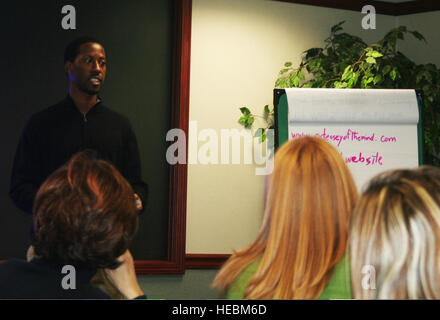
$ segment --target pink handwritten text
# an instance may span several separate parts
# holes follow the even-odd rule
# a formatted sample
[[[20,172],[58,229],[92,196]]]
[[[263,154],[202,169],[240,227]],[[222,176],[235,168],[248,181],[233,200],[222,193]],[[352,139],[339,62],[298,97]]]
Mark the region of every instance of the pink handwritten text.
[[[382,143],[392,143],[397,142],[397,137],[389,137],[382,135],[378,140],[378,136],[375,132],[370,135],[363,135],[358,132],[348,128],[347,133],[342,135],[338,134],[333,134],[328,132],[327,128],[324,128],[322,133],[315,133],[314,135],[322,138],[328,141],[336,142],[339,148],[343,141],[366,142],[375,142],[379,141]],[[310,136],[314,134],[309,134],[301,132],[302,133],[291,133],[291,137],[292,139],[300,137]]]
[[[362,164],[366,166],[370,166],[377,165],[382,166],[383,164],[383,157],[377,152],[367,156],[361,152],[360,153],[353,156],[344,157],[347,164],[348,163]]]

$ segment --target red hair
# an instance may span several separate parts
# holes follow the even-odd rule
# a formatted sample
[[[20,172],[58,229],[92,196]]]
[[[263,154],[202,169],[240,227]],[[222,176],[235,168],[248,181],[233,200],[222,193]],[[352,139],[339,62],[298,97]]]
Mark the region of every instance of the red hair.
[[[137,215],[133,190],[129,184],[122,176],[113,165],[105,161],[95,159],[85,152],[74,155],[68,163],[52,173],[42,185],[37,193],[34,205],[34,231],[32,243],[35,249],[36,254],[45,259],[54,260],[60,263],[100,268],[114,268],[119,265],[117,258],[128,249],[137,228]]]

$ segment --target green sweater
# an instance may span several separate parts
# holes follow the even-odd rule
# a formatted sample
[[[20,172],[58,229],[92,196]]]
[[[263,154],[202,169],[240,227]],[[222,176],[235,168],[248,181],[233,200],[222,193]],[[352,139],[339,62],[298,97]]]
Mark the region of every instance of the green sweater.
[[[352,299],[351,286],[351,277],[349,260],[345,256],[336,264],[333,275],[329,282],[318,299],[324,300],[329,299]],[[229,288],[226,295],[227,299],[243,299],[245,291],[250,282],[251,278],[258,268],[260,261],[258,260],[246,267],[233,282]]]

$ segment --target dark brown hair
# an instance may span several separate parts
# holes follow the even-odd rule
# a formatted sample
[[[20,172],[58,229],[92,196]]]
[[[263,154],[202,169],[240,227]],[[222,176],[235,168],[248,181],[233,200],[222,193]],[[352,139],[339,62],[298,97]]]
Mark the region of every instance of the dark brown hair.
[[[44,259],[56,261],[57,263],[98,268],[115,268],[120,264],[116,259],[127,250],[137,229],[137,216],[133,189],[112,164],[102,160],[97,160],[91,152],[82,152],[74,155],[68,163],[52,173],[42,185],[37,193],[34,205],[34,228],[32,241],[36,254]]]

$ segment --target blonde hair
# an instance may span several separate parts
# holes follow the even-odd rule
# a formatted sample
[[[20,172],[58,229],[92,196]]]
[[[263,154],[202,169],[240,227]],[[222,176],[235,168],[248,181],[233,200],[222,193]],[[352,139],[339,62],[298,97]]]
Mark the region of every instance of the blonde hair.
[[[336,264],[345,254],[350,216],[358,195],[356,187],[350,172],[338,151],[323,139],[315,137],[305,137],[292,140],[284,144],[275,155],[275,166],[270,180],[265,209],[265,214],[259,235],[252,245],[232,255],[219,272],[212,285],[217,286],[222,290],[226,290],[244,268],[257,260],[261,261],[244,294],[245,299],[313,299],[319,297],[330,279]]]
[[[386,172],[375,177],[367,187],[354,211],[350,229],[350,254],[352,269],[352,285],[355,298],[368,299],[440,299],[440,169],[433,167],[426,166],[412,170],[397,170]],[[366,272],[365,266],[369,267],[372,272]]]

